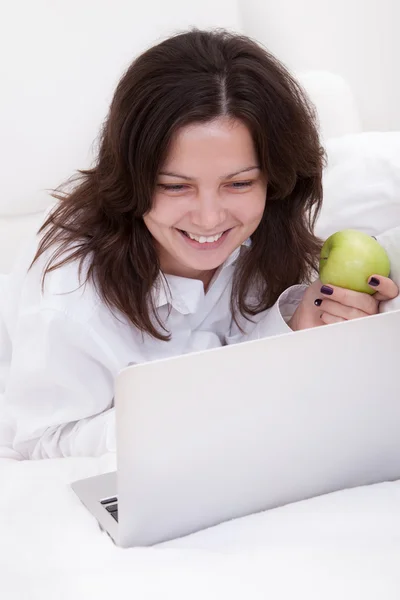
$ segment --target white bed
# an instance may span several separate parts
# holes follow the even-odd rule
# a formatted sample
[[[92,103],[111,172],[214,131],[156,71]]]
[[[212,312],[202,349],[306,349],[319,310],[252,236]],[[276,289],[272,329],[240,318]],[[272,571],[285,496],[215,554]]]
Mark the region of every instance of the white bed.
[[[335,493],[234,521],[158,547],[124,550],[117,548],[80,503],[67,485],[70,480],[113,469],[115,457],[107,455],[97,459],[57,459],[33,462],[0,461],[1,494],[0,499],[0,585],[2,596],[8,600],[85,600],[89,597],[103,600],[110,599],[215,600],[239,598],[249,600],[306,598],[310,600],[330,599],[398,600],[400,588],[400,482],[382,484]]]
[[[9,600],[85,599],[89,597],[99,600],[198,599],[243,598],[247,600],[303,598],[312,599],[373,599],[398,600],[400,596],[400,481],[339,492],[234,521],[158,547],[143,549],[120,550],[114,546],[68,487],[70,481],[114,469],[115,456],[109,455],[98,458],[75,458],[19,462],[9,458],[5,446],[0,453],[0,585],[2,598]],[[351,91],[344,80],[327,72],[299,74],[301,79],[315,101],[321,121],[321,132],[330,159],[325,175],[325,205],[316,229],[323,238],[335,230],[347,227],[361,227],[375,236],[400,224],[400,133],[366,133],[360,131],[360,123]],[[0,272],[8,272],[20,244],[36,228],[49,201],[41,189],[56,185],[75,168],[83,167],[80,160],[93,140],[94,123],[78,120],[62,128],[63,140],[58,159],[51,117],[47,121],[41,113],[43,145],[37,155],[33,151],[23,177],[2,177],[3,191],[0,200]],[[29,119],[18,130],[9,122],[3,140],[14,138],[14,147],[33,149]],[[62,81],[58,90],[35,89],[33,76],[32,87],[23,91],[47,100],[54,94],[55,102],[64,102],[63,109],[66,116],[73,91],[64,100]],[[100,85],[100,80],[91,82],[91,98],[96,105],[90,114],[101,115],[108,92],[108,84]],[[19,166],[6,144],[0,142],[1,163],[18,175]],[[121,67],[127,56],[121,34],[113,50],[114,69],[119,51]],[[400,256],[395,275],[400,278]],[[82,139],[78,145],[75,141],[77,130]],[[113,79],[109,61],[108,82]],[[69,140],[76,156],[68,152]]]

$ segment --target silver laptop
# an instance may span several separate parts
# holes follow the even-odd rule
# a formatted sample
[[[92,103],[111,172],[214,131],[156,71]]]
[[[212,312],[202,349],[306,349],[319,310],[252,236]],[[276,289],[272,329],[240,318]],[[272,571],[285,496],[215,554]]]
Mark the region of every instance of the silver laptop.
[[[118,545],[125,547],[151,545],[189,534],[231,519],[341,489],[400,478],[400,310],[352,321],[248,342],[128,367],[119,374],[116,384],[117,472],[75,482],[72,487],[81,500]]]

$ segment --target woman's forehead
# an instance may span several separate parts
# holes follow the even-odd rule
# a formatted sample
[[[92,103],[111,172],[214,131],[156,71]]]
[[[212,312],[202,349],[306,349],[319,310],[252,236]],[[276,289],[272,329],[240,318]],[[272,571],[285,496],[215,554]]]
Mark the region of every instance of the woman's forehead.
[[[257,158],[251,134],[247,127],[240,121],[224,118],[204,123],[197,123],[188,125],[178,130],[171,140],[168,153],[161,169],[162,172],[174,172],[178,169],[181,174],[191,178],[196,177],[196,172],[201,171],[203,167],[214,170],[221,171],[220,175],[228,176],[245,169],[258,166]]]

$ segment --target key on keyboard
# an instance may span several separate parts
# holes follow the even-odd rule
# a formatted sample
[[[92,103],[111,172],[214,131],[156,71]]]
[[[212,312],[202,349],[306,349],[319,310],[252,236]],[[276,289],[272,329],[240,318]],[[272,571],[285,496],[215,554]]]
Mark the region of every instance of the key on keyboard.
[[[111,498],[105,499],[99,502],[101,502],[101,503],[104,507],[118,523],[118,510],[117,497],[113,497]]]

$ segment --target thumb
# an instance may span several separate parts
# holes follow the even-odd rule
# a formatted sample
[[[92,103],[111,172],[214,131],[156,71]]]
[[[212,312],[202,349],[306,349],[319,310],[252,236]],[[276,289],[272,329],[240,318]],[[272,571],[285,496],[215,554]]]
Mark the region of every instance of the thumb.
[[[392,299],[397,297],[399,293],[398,285],[393,281],[389,278],[374,274],[369,278],[368,283],[371,288],[377,291],[374,295],[374,298],[379,301],[383,301]]]

